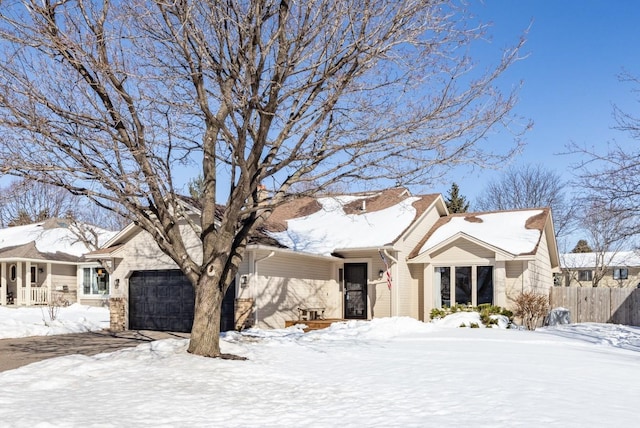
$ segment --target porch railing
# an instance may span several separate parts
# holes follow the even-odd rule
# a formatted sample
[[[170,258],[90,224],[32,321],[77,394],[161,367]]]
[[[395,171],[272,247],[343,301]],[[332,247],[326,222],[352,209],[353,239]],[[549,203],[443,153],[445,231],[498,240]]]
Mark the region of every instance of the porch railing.
[[[21,299],[23,305],[43,305],[48,303],[48,289],[45,287],[38,287],[30,288],[30,295],[27,299],[27,289],[23,287],[21,290],[22,296],[22,301]]]

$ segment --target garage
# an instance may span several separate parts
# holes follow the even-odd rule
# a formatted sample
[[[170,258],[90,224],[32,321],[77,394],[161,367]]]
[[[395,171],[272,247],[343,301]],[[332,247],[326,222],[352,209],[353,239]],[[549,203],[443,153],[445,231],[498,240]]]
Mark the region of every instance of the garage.
[[[192,327],[194,315],[194,291],[190,282],[180,270],[155,270],[151,271],[134,271],[129,279],[129,330],[144,330],[190,332]],[[234,316],[235,284],[231,284],[223,301],[221,319],[221,331],[234,330]]]

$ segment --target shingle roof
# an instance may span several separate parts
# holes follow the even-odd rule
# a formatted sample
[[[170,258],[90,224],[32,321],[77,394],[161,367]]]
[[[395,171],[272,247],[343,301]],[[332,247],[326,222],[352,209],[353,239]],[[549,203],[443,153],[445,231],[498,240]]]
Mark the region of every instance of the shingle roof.
[[[415,247],[409,255],[409,258],[413,258],[454,236],[461,233],[515,255],[535,254],[544,228],[548,220],[550,209],[533,209],[451,214],[440,218]]]

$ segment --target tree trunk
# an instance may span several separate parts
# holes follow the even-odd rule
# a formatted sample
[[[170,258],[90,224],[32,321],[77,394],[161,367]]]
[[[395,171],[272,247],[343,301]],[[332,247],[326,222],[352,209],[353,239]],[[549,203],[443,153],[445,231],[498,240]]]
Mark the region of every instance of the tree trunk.
[[[219,279],[215,276],[210,276],[202,274],[195,289],[195,305],[194,320],[192,328],[188,352],[197,355],[209,357],[220,357],[221,355],[219,342],[220,330],[221,304],[223,299],[224,293],[219,286]]]

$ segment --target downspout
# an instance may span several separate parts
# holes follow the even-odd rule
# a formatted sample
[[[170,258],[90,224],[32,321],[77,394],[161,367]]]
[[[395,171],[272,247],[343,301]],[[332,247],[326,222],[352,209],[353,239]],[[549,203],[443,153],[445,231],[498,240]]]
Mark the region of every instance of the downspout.
[[[258,263],[270,258],[275,255],[275,251],[271,251],[269,254],[261,258],[254,260],[254,271],[253,269],[254,280],[252,281],[253,289],[254,300],[255,310],[255,319],[254,323],[257,327],[259,318],[258,313],[257,295],[258,296],[257,290],[258,268]]]
[[[398,299],[393,297],[395,294],[396,298],[398,292],[397,287],[392,284],[392,290],[391,303],[392,307],[391,316],[397,316],[398,312]],[[392,270],[392,279],[397,277],[397,272],[398,260],[389,254],[388,250],[384,248],[383,252],[386,257],[393,262],[396,269]],[[395,311],[393,310],[395,305]]]

